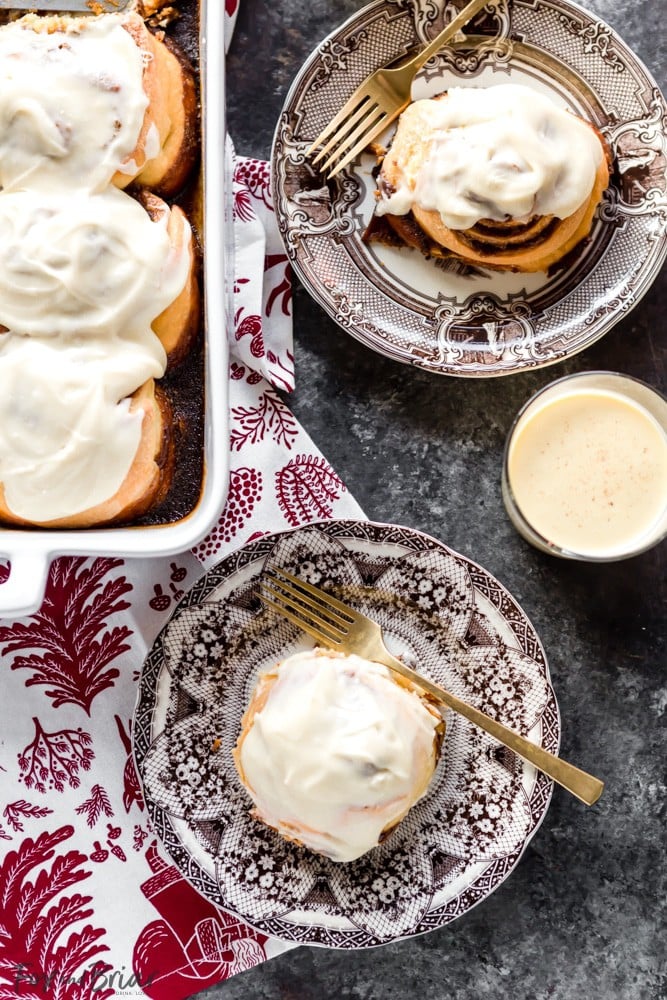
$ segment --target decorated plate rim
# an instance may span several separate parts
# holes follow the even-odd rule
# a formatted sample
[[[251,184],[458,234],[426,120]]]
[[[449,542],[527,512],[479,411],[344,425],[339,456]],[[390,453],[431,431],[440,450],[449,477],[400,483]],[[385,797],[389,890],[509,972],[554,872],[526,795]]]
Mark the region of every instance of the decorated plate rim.
[[[132,728],[132,747],[135,766],[155,833],[183,877],[210,901],[234,914],[260,933],[290,941],[337,948],[364,948],[382,946],[387,940],[372,940],[366,933],[364,942],[353,940],[354,936],[349,930],[340,932],[312,921],[302,925],[276,917],[262,921],[252,920],[222,898],[219,885],[208,872],[202,869],[189,846],[183,842],[177,821],[151,799],[146,793],[142,764],[151,743],[160,734],[153,731],[159,677],[167,670],[159,654],[162,637],[172,619],[182,609],[198,605],[225,582],[253,563],[261,568],[275,543],[284,537],[292,536],[309,529],[318,530],[336,539],[345,547],[345,542],[362,538],[371,546],[400,546],[400,537],[414,539],[426,549],[441,551],[462,562],[475,576],[472,586],[490,603],[494,602],[478,588],[482,580],[487,581],[509,604],[517,617],[511,619],[496,605],[498,612],[520,647],[521,641],[515,628],[520,621],[530,632],[549,692],[549,705],[552,713],[551,748],[557,753],[561,732],[560,715],[545,653],[538,635],[520,604],[496,577],[473,560],[457,552],[427,533],[395,524],[349,519],[338,519],[314,523],[265,535],[247,542],[207,570],[185,595],[157,637],[146,658],[139,683]],[[536,815],[531,808],[531,823],[524,839],[512,854],[474,864],[483,865],[484,870],[444,905],[422,915],[417,927],[389,939],[396,941],[419,935],[448,923],[486,898],[511,874],[547,814],[554,786],[544,775],[536,773],[530,801],[539,799]],[[439,913],[460,899],[463,893],[476,890],[478,895],[452,914]],[[489,888],[489,879],[496,879]]]
[[[300,128],[304,110],[296,103],[302,90],[307,93],[317,75],[318,62],[326,73],[345,56],[340,42],[358,27],[364,28],[373,12],[398,12],[442,11],[444,0],[376,0],[359,10],[323,39],[303,64],[288,93],[272,142],[271,171],[274,205],[283,241],[296,274],[318,304],[351,336],[386,357],[439,374],[472,378],[495,377],[558,363],[593,345],[641,300],[653,283],[667,254],[667,234],[658,222],[667,220],[667,164],[660,170],[659,186],[648,189],[636,204],[625,204],[616,163],[611,185],[594,224],[591,252],[582,251],[568,267],[565,278],[556,272],[555,285],[562,288],[557,301],[560,309],[582,289],[594,293],[593,279],[602,267],[613,272],[604,276],[603,289],[613,285],[613,295],[598,296],[597,314],[591,322],[580,305],[570,318],[550,316],[551,306],[531,315],[531,292],[501,301],[492,289],[486,295],[482,288],[468,296],[463,307],[449,299],[435,311],[433,321],[384,292],[381,265],[365,250],[346,209],[355,202],[355,177],[363,171],[354,164],[341,174],[344,180],[330,193],[331,219],[328,229],[332,243],[347,246],[338,281],[323,282],[308,264],[319,253],[327,225],[314,224],[321,242],[304,248],[311,226],[307,205],[293,206],[286,190],[286,171],[305,170],[305,149],[314,136],[294,140],[291,120],[295,115]],[[530,6],[532,15],[544,18],[546,8],[581,20],[582,43],[587,59],[607,64],[607,73],[626,71],[645,106],[645,118],[617,121],[613,127],[598,123],[604,133],[634,137],[661,147],[655,156],[667,157],[663,128],[667,107],[653,76],[615,30],[595,14],[571,0],[512,0],[509,10]],[[447,333],[457,321],[494,329],[479,350],[447,340]],[[636,243],[648,246],[638,268],[631,247],[626,262],[616,262],[619,241],[615,230],[638,224]],[[359,282],[373,301],[368,307],[359,299]],[[601,105],[599,94],[583,73],[583,83]],[[542,48],[545,59],[560,61],[552,48]],[[501,11],[506,8],[492,0],[485,10]],[[427,338],[420,327],[430,323],[434,332]],[[417,271],[433,265],[425,261],[416,263]],[[583,261],[584,278],[573,277]],[[502,31],[511,31],[510,14]],[[567,76],[577,77],[577,73],[567,65]],[[363,76],[381,62],[367,65]],[[413,23],[414,42],[421,40]],[[394,314],[386,321],[386,307]],[[570,327],[575,335],[568,341]],[[554,86],[562,81],[553,76]]]

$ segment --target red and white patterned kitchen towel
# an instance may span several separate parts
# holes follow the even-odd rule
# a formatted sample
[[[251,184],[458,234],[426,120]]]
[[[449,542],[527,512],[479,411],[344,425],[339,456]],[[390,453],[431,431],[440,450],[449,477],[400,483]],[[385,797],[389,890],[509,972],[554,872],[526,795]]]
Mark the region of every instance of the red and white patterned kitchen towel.
[[[240,158],[236,167],[234,190],[236,239],[235,323],[231,334],[231,476],[229,498],[218,524],[194,552],[167,559],[60,558],[53,565],[40,614],[18,621],[0,622],[0,1000],[102,1000],[121,995],[180,1000],[284,950],[288,946],[259,934],[235,917],[212,906],[195,892],[168,860],[152,834],[131,756],[131,719],[143,656],[184,592],[205,568],[254,536],[331,516],[358,517],[362,512],[276,392],[292,388],[291,295],[288,267],[273,221],[267,164]],[[7,567],[0,562],[0,580],[7,578]]]

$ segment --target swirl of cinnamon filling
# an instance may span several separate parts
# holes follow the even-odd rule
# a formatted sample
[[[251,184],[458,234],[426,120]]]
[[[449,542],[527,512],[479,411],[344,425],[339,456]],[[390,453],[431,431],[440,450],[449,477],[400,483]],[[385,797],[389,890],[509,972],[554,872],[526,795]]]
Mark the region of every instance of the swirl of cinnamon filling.
[[[369,241],[395,238],[429,256],[455,258],[475,267],[530,272],[547,271],[589,235],[598,204],[609,181],[611,154],[603,135],[590,123],[563,109],[545,96],[526,87],[508,84],[482,88],[454,88],[434,98],[416,101],[401,115],[391,146],[381,162],[375,218],[363,238]]]

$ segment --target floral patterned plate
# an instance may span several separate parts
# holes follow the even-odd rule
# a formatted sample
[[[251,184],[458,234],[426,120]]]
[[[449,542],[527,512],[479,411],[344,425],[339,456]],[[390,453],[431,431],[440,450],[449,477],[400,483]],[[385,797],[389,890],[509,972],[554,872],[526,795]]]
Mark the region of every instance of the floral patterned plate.
[[[178,869],[210,902],[232,911],[264,933],[291,941],[358,949],[421,933],[448,923],[488,896],[511,872],[548,809],[552,782],[461,718],[449,713],[442,756],[428,791],[384,844],[351,864],[336,864],[287,842],[249,816],[250,801],[237,777],[230,754],[259,672],[311,642],[300,631],[261,605],[256,595],[260,575],[271,565],[281,566],[330,591],[379,621],[391,646],[435,680],[557,753],[560,731],[558,710],[540,640],[518,604],[488,572],[430,537],[407,528],[356,521],[331,521],[253,540],[209,571],[188,593],[154,645],[144,664],[133,728],[135,759],[154,827]]]
[[[598,211],[591,235],[548,275],[505,274],[426,259],[415,250],[363,243],[362,236],[373,214],[375,159],[366,153],[327,185],[304,154],[316,136],[365,76],[424,45],[450,18],[451,5],[443,0],[375,0],[326,38],[304,64],[288,95],[275,135],[272,157],[272,181],[276,213],[287,252],[298,277],[323,308],[351,335],[385,356],[438,373],[472,377],[496,376],[558,362],[594,343],[640,300],[655,278],[667,252],[667,150],[664,126],[667,116],[665,102],[650,74],[614,31],[590,12],[567,0],[492,0],[470,26],[468,37],[450,46],[424,68],[413,85],[414,98],[432,96],[452,86],[489,86],[512,81],[542,92],[596,124],[608,139],[615,154],[613,178]]]

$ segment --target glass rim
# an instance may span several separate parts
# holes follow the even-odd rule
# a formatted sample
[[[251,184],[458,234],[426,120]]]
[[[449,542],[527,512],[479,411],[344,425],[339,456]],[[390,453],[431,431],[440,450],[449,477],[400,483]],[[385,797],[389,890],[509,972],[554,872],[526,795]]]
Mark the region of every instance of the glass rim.
[[[546,393],[562,383],[593,376],[606,376],[632,382],[649,391],[667,406],[667,398],[662,392],[636,376],[614,370],[594,369],[581,371],[561,376],[537,390],[524,402],[515,415],[506,436],[503,453],[501,486],[505,507],[508,508],[508,498],[511,503],[513,516],[520,522],[526,533],[526,540],[530,541],[529,535],[536,540],[537,546],[547,553],[566,559],[596,563],[606,563],[619,561],[637,556],[656,546],[667,537],[667,523],[664,529],[658,536],[628,550],[613,555],[599,555],[579,552],[553,542],[540,533],[525,516],[511,488],[508,466],[510,447],[520,421],[527,411]]]

